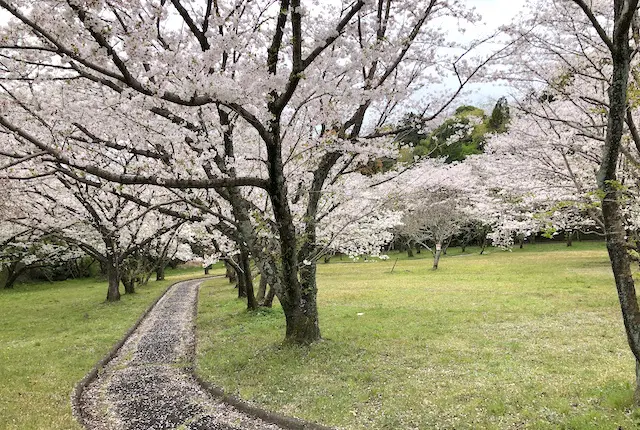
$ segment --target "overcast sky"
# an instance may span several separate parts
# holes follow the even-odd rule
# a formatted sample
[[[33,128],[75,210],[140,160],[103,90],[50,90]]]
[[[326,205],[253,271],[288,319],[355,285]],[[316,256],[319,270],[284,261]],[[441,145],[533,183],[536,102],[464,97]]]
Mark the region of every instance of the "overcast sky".
[[[465,38],[472,39],[478,38],[490,33],[502,25],[509,24],[516,15],[522,11],[527,1],[525,0],[462,0],[466,4],[475,8],[477,13],[481,15],[483,19],[479,25],[466,29]],[[501,96],[509,94],[510,88],[501,85],[479,84],[473,86],[474,93],[467,98],[468,102],[478,105],[488,105],[494,102]]]

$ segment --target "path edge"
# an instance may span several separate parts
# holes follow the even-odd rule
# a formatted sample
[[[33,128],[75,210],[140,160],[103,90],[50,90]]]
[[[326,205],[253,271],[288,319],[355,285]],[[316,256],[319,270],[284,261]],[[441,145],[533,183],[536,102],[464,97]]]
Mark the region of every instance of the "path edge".
[[[194,337],[195,338],[193,368],[191,373],[195,381],[202,389],[214,397],[248,415],[262,420],[268,423],[273,424],[288,430],[336,430],[335,428],[276,413],[263,409],[256,405],[237,396],[227,393],[220,387],[210,382],[203,379],[196,373],[197,365],[197,330]],[[194,311],[194,325],[197,325],[197,319],[199,298],[201,289],[201,284],[198,288],[196,298],[196,305]]]
[[[263,409],[249,402],[231,394],[227,394],[223,389],[201,378],[194,372],[193,377],[200,387],[212,396],[233,407],[239,411],[253,417],[258,418],[270,424],[274,424],[287,430],[336,430],[335,428],[326,426],[316,423],[310,422],[297,418],[283,415]]]
[[[94,367],[86,374],[84,378],[77,383],[74,388],[71,395],[71,401],[72,415],[83,428],[89,429],[87,421],[82,411],[81,404],[81,398],[86,388],[97,379],[102,369],[115,357],[122,347],[148,315],[168,292],[172,288],[179,283],[189,281],[204,280],[218,277],[222,275],[212,276],[210,275],[193,278],[180,280],[169,285],[152,303],[141,315],[135,323],[124,335]]]

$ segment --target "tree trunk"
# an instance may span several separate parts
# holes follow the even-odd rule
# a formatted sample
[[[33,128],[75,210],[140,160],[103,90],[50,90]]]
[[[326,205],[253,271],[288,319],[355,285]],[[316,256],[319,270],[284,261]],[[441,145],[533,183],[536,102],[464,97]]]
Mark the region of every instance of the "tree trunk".
[[[225,277],[229,278],[229,283],[236,283],[237,281],[237,274],[235,269],[234,268],[229,262],[225,261],[225,270],[226,268]]]
[[[485,234],[482,239],[481,246],[480,255],[484,255],[483,254],[486,248],[487,244],[487,239],[486,234]]]
[[[238,298],[242,298],[243,299],[247,297],[246,286],[245,281],[246,283],[246,278],[244,277],[242,273],[236,273],[237,280],[236,287],[238,291]]]
[[[411,242],[410,242],[407,247],[407,254],[410,258],[414,257],[413,248],[413,246]]]
[[[112,302],[120,300],[120,293],[119,289],[120,279],[118,267],[117,263],[112,261],[108,261],[106,265],[107,270],[108,282],[108,288],[107,301]]]
[[[573,231],[570,230],[565,233],[566,241],[566,245],[567,247],[571,247],[572,245],[573,235]]]
[[[4,289],[13,289],[14,287],[15,281],[16,281],[18,277],[16,267],[17,269],[17,265],[15,262],[7,266],[5,270],[6,270],[6,278],[4,286]]]
[[[433,266],[433,270],[439,269],[438,268],[438,266],[442,250],[442,247],[440,243],[438,243],[437,245],[436,243],[436,248],[434,254]]]
[[[128,294],[134,294],[135,292],[135,279],[131,277],[125,275],[121,277],[122,284],[124,285],[125,293]]]
[[[204,268],[204,273],[205,275],[209,275],[210,268],[211,266],[209,265],[205,267]]]
[[[325,257],[324,255],[324,262],[325,264],[329,264],[331,259],[331,256],[330,255],[326,255]]]
[[[263,301],[261,302],[261,306],[269,308],[273,307],[272,306],[274,297],[276,296],[274,288],[270,286],[267,294]]]
[[[285,341],[300,344],[307,345],[312,343],[321,339],[316,301],[317,292],[316,277],[316,263],[312,261],[310,265],[303,266],[300,270],[301,285],[300,298],[293,306],[281,303],[285,314],[286,322],[286,334]]]
[[[523,236],[522,236],[518,238],[519,242],[519,248],[522,249],[523,249],[524,244],[524,240],[525,240]]]
[[[614,25],[613,40],[610,46],[613,70],[611,84],[609,88],[609,109],[601,165],[597,175],[598,187],[602,197],[602,212],[607,248],[613,272],[629,346],[636,359],[636,366],[640,358],[640,312],[632,273],[622,212],[619,200],[621,187],[616,173],[620,148],[625,126],[625,117],[627,113],[627,95],[631,56],[629,42],[629,29],[637,4],[637,0],[629,4],[624,0],[614,0]],[[640,405],[640,394],[635,395],[636,406]],[[637,384],[636,393],[640,390]],[[638,375],[638,366],[635,373]]]
[[[259,288],[257,294],[256,299],[258,303],[262,303],[264,301],[266,293],[267,283],[267,277],[263,275],[261,275],[259,284]]]
[[[156,268],[156,281],[160,281],[165,279],[165,266],[162,264]]]
[[[240,260],[242,269],[242,273],[239,274],[239,276],[244,278],[243,282],[244,286],[244,293],[247,300],[247,310],[254,310],[258,308],[258,305],[255,297],[253,285],[253,279],[251,271],[249,255],[247,249],[242,249],[240,256]],[[239,289],[239,295],[240,293],[240,287]]]

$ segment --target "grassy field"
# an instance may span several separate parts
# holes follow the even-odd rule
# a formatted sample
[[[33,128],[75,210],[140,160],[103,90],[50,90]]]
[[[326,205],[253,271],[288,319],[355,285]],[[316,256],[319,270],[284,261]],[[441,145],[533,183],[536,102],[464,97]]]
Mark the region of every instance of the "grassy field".
[[[324,341],[307,348],[283,346],[284,321],[280,307],[250,315],[225,280],[209,280],[200,295],[198,374],[230,391],[273,410],[347,429],[628,429],[640,427],[640,414],[631,411],[634,362],[626,343],[612,277],[603,243],[580,242],[569,249],[562,244],[528,245],[511,253],[491,249],[489,255],[450,255],[443,258],[438,271],[432,271],[429,254],[423,253],[412,260],[402,256],[391,274],[396,255],[386,262],[356,263],[334,259],[331,264],[319,264],[319,292],[320,322]]]
[[[0,290],[0,429],[35,430],[82,429],[71,416],[70,396],[75,385],[101,359],[135,322],[148,306],[173,282],[201,274],[202,269],[188,269],[168,270],[165,281],[152,281],[133,295],[123,295],[119,303],[105,303],[106,283],[90,279],[84,279],[51,283],[17,284],[14,290]]]

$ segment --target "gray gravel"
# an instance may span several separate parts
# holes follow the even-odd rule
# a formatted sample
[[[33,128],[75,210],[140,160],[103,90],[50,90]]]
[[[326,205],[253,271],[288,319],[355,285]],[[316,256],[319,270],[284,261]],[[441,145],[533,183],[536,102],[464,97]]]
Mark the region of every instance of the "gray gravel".
[[[101,430],[143,430],[178,429],[191,430],[266,429],[281,429],[279,427],[248,416],[206,393],[192,377],[195,349],[195,313],[198,289],[202,280],[180,282],[173,286],[154,308],[96,379],[83,391],[80,406],[90,429]]]

